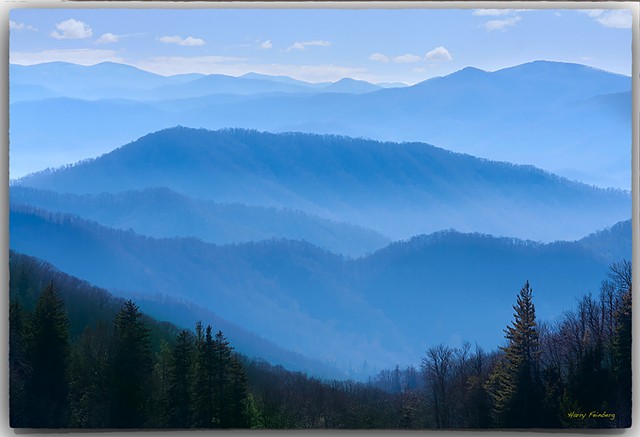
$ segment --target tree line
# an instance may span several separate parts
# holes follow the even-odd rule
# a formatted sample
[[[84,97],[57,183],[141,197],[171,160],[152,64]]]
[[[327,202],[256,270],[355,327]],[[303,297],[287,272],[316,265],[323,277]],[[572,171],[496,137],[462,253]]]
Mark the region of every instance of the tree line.
[[[406,400],[403,410],[412,412],[408,419],[411,425],[420,428],[614,428],[631,426],[631,297],[632,283],[630,262],[624,260],[612,264],[597,296],[589,294],[580,298],[575,309],[568,311],[554,323],[541,323],[536,319],[532,288],[527,281],[516,298],[513,321],[505,330],[505,344],[494,351],[489,352],[465,342],[460,348],[442,344],[429,348],[421,360],[420,366],[381,372],[369,382]]]
[[[211,326],[204,328],[200,321],[195,328],[195,335],[186,330],[180,332],[172,345],[163,340],[159,352],[152,353],[148,328],[137,305],[129,300],[124,302],[111,327],[101,324],[86,329],[74,343],[69,342],[69,321],[62,301],[52,281],[42,292],[32,313],[25,313],[17,301],[10,302],[10,368],[11,372],[10,415],[11,427],[52,428],[238,428],[248,426],[247,381],[244,369],[222,332],[213,333]]]
[[[628,427],[631,423],[631,264],[626,261],[614,263],[597,296],[587,295],[579,300],[577,307],[552,324],[541,323],[536,319],[532,288],[527,281],[517,296],[512,323],[505,329],[505,344],[490,353],[466,343],[457,348],[442,344],[429,348],[418,365],[382,371],[366,383],[319,379],[235,353],[223,333],[198,322],[192,332],[145,317],[133,301],[116,300],[106,293],[35,262],[32,258],[11,254],[10,351],[10,421],[12,427],[40,428],[371,428],[415,429],[434,428],[601,428]]]

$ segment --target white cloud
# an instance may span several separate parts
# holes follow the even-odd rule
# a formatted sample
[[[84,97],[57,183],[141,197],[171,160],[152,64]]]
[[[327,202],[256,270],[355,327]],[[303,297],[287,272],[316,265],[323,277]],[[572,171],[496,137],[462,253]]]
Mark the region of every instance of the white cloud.
[[[74,19],[70,19],[56,24],[57,31],[50,32],[50,36],[56,39],[82,39],[91,37],[93,33],[92,28],[83,22]]]
[[[314,41],[296,42],[291,46],[286,49],[286,51],[297,50],[304,50],[308,47],[316,46],[321,47],[327,47],[331,45],[332,44],[328,41],[322,40],[312,40]]]
[[[370,55],[368,59],[374,61],[387,63],[391,59],[386,55],[379,53],[374,53]]]
[[[260,43],[260,48],[263,49],[267,50],[272,48],[273,46],[271,40],[266,40],[268,41],[264,41],[261,45]]]
[[[419,56],[412,54],[408,53],[403,55],[397,56],[393,58],[393,62],[398,63],[413,63],[418,62],[423,59]]]
[[[118,42],[120,38],[120,36],[112,33],[105,33],[96,40],[96,44],[106,44]]]
[[[482,27],[489,31],[504,30],[509,27],[514,26],[522,19],[519,15],[514,17],[508,18],[500,20],[491,20],[482,25]]]
[[[92,65],[107,61],[122,63],[124,59],[117,56],[115,52],[111,50],[89,49],[68,49],[64,50],[50,50],[38,52],[10,52],[10,62],[15,64],[26,65],[30,65],[54,61],[67,62],[83,65]]]
[[[630,10],[613,10],[600,15],[595,18],[596,21],[602,25],[609,28],[619,28],[630,29],[632,26],[632,16]]]
[[[601,9],[590,9],[588,10],[582,10],[578,12],[580,12],[587,15],[592,18],[598,17],[598,16],[602,15],[605,11]]]
[[[514,11],[513,9],[478,9],[474,10],[473,15],[478,16],[500,16],[511,15],[515,12]]]
[[[177,44],[183,46],[200,46],[205,45],[205,41],[203,39],[197,38],[190,36],[183,38],[179,36],[164,36],[157,39],[164,43],[173,44]]]
[[[439,46],[430,51],[425,55],[425,59],[429,61],[451,61],[453,58],[450,53],[445,47]]]
[[[632,16],[630,10],[621,9],[617,10],[589,9],[587,10],[580,10],[579,12],[588,16],[603,26],[610,28],[622,28],[626,29],[632,27]]]
[[[24,23],[20,23],[10,20],[9,23],[9,29],[12,30],[26,30],[37,31],[37,29],[30,25],[25,25]]]

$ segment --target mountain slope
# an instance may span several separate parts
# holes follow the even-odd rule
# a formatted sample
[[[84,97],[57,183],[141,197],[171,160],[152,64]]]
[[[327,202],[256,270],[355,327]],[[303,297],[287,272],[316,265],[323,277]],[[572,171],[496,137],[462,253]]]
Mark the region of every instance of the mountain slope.
[[[614,224],[613,226],[597,231],[577,241],[577,243],[591,252],[598,255],[605,261],[611,263],[623,259],[631,260],[632,246],[632,224],[631,219]]]
[[[203,307],[287,349],[297,351],[307,356],[328,360],[332,357],[344,357],[360,363],[367,359],[364,354],[371,351],[376,355],[379,368],[386,362],[398,362],[400,355],[375,344],[376,331],[393,330],[392,324],[375,310],[370,308],[336,281],[344,267],[344,260],[340,257],[318,249],[306,243],[278,241],[226,246],[216,246],[193,239],[178,239],[160,240],[135,235],[131,232],[117,231],[75,217],[33,212],[14,208],[11,214],[11,249],[47,260],[66,272],[108,289],[119,290],[119,294],[135,292],[150,295],[167,295],[174,299],[186,300]],[[404,343],[400,335],[392,332],[383,334],[393,338],[396,345]],[[352,351],[354,344],[367,345],[365,351]],[[319,337],[327,343],[317,343]],[[373,338],[363,335],[366,330]]]
[[[370,83],[365,81],[351,79],[349,78],[344,78],[322,89],[328,92],[361,94],[376,91],[382,89],[381,87]]]
[[[89,98],[95,98],[97,94],[93,90],[101,88],[109,88],[125,90],[134,90],[142,88],[148,89],[159,86],[165,82],[164,77],[132,67],[127,65],[109,62],[105,62],[91,66],[85,66],[62,62],[51,62],[26,66],[9,64],[10,84],[35,85],[45,86],[58,93],[68,97]]]
[[[365,361],[379,367],[414,361],[424,352],[424,347],[442,342],[453,344],[466,340],[492,347],[500,340],[501,329],[511,320],[511,301],[526,279],[530,281],[536,293],[536,305],[540,319],[556,317],[573,304],[575,298],[589,291],[596,292],[606,274],[608,262],[579,242],[542,244],[476,234],[462,234],[452,231],[416,237],[408,241],[396,243],[365,258],[347,260],[304,243],[280,240],[224,246],[210,245],[194,239],[155,239],[128,232],[109,229],[73,216],[65,216],[29,209],[12,207],[10,219],[10,240],[12,249],[45,259],[66,271],[105,288],[146,295],[165,295],[201,306],[281,346],[321,360],[334,360],[343,368],[359,365]],[[615,228],[618,238],[628,238],[625,228]]]
[[[630,196],[627,192],[599,189],[570,181],[531,167],[488,161],[419,143],[384,143],[343,137],[302,134],[271,134],[235,129],[212,132],[178,127],[150,134],[99,158],[59,170],[37,173],[16,181],[17,185],[78,194],[139,190],[152,187],[165,187],[189,196],[224,203],[242,203],[248,205],[299,209],[307,213],[368,228],[394,239],[409,238],[413,235],[451,228],[466,232],[478,232],[544,241],[575,239],[630,216]]]
[[[12,205],[28,205],[55,212],[71,213],[117,229],[131,229],[138,233],[154,237],[196,237],[208,242],[219,244],[239,243],[274,238],[282,238],[307,241],[317,246],[336,253],[351,256],[360,256],[385,246],[390,241],[378,233],[356,226],[324,220],[295,210],[245,206],[240,204],[221,204],[189,198],[163,188],[112,194],[83,195],[61,194],[45,190],[38,190],[14,185],[10,190],[10,201]]]
[[[533,165],[566,177],[605,187],[629,189],[630,173],[631,115],[630,78],[575,64],[540,61],[492,72],[467,68],[447,76],[428,80],[410,87],[387,89],[360,94],[328,93],[319,88],[252,75],[246,78],[218,78],[213,76],[141,91],[148,95],[142,96],[128,90],[119,93],[110,88],[106,96],[151,99],[197,98],[197,103],[182,102],[176,109],[172,104],[156,102],[157,107],[136,109],[135,120],[158,129],[178,124],[199,128],[242,127],[276,132],[297,131],[362,136],[379,140],[428,142],[448,149],[496,160]],[[36,101],[28,112],[12,114],[12,120],[25,118],[22,125],[11,125],[12,145],[17,150],[27,147],[24,143],[33,134],[29,127],[36,123],[50,150],[65,149],[82,150],[90,140],[97,139],[114,147],[142,134],[130,125],[128,112],[115,110],[107,123],[86,117],[99,102],[87,102],[87,109],[66,105],[64,101],[57,101],[40,111]],[[73,133],[80,119],[94,130],[92,136],[77,138]],[[254,98],[232,100],[217,96],[201,97],[213,92],[238,93]],[[11,165],[27,166],[30,156],[16,156]],[[615,94],[619,96],[597,104],[585,104],[592,99]],[[164,107],[166,123],[158,126],[156,111]],[[84,75],[70,75],[65,80],[83,83]],[[56,156],[42,147],[39,152],[52,160]],[[304,91],[261,95],[256,93],[291,90]],[[224,79],[228,84],[221,88],[214,83],[219,79]],[[12,73],[12,80],[19,81],[21,73]],[[65,126],[66,133],[56,132],[57,126]],[[166,95],[159,92],[160,88],[170,93]],[[12,171],[15,176],[26,172]],[[100,153],[111,149],[103,147]]]
[[[329,378],[342,378],[345,374],[336,369],[305,357],[299,354],[279,348],[274,344],[220,317],[211,311],[167,297],[128,295],[125,299],[133,299],[145,314],[145,321],[152,329],[152,339],[157,349],[159,333],[166,340],[172,341],[181,329],[193,330],[197,320],[210,325],[216,330],[222,330],[234,346],[235,350],[250,358],[264,359],[275,365],[282,365],[291,370],[301,371],[318,377]],[[70,321],[70,337],[74,338],[81,335],[86,328],[98,323],[111,324],[122,305],[124,299],[59,270],[54,266],[40,259],[10,251],[9,264],[11,275],[10,297],[19,301],[24,310],[31,311],[36,302],[35,298],[52,280],[63,299]]]

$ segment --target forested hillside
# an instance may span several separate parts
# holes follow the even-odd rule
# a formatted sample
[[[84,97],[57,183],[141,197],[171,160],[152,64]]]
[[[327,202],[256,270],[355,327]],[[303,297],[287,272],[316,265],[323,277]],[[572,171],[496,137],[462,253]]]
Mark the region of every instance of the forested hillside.
[[[106,63],[88,67],[59,63],[25,66],[11,65],[11,106],[12,178],[36,171],[99,155],[150,132],[176,125],[210,129],[237,127],[275,132],[304,132],[365,137],[383,141],[419,141],[493,160],[533,165],[569,178],[604,187],[630,188],[631,78],[577,64],[537,61],[489,72],[470,67],[407,87],[382,89],[371,84],[349,81],[313,85],[288,78],[260,75],[233,77],[221,75],[180,75],[164,77],[122,65]],[[74,120],[73,130],[68,127],[68,120]]]
[[[139,191],[77,195],[14,185],[11,189],[10,202],[14,205],[28,205],[54,212],[70,213],[118,229],[131,229],[138,233],[159,238],[182,237],[195,237],[207,242],[219,244],[239,243],[277,238],[284,238],[292,240],[303,240],[334,253],[356,257],[370,253],[387,245],[391,240],[374,231],[346,223],[327,220],[294,209],[243,205],[239,203],[220,203],[187,197],[165,188],[152,188]]]
[[[41,428],[358,428],[410,429],[415,428],[598,428],[629,427],[631,423],[631,265],[626,260],[612,264],[597,296],[585,295],[576,308],[552,326],[537,319],[532,288],[527,281],[517,296],[513,321],[507,326],[504,345],[491,353],[466,343],[456,349],[443,344],[429,346],[419,364],[382,372],[367,384],[315,379],[236,354],[222,332],[198,322],[192,332],[145,317],[134,302],[113,298],[107,292],[65,274],[39,260],[12,252],[10,260],[10,418],[12,427]]]
[[[420,143],[387,143],[330,135],[323,136],[297,133],[275,134],[237,129],[214,131],[178,127],[149,134],[98,158],[55,170],[36,173],[15,181],[14,185],[78,194],[120,193],[126,191],[165,187],[187,196],[223,203],[239,203],[252,206],[287,208],[373,230],[392,240],[407,239],[419,234],[451,229],[541,241],[568,240],[576,239],[630,217],[630,195],[629,191],[602,189],[568,180],[533,167],[485,160]]]
[[[581,241],[544,244],[477,234],[464,234],[452,231],[420,236],[407,241],[395,243],[366,257],[351,260],[299,241],[275,240],[229,245],[213,245],[191,238],[155,239],[128,231],[114,230],[74,216],[15,206],[11,208],[10,233],[12,249],[47,260],[65,271],[126,296],[136,295],[161,302],[167,297],[196,304],[253,333],[257,333],[282,347],[331,363],[354,375],[364,375],[393,363],[412,362],[428,344],[466,339],[487,346],[495,344],[503,326],[511,315],[509,307],[501,304],[509,299],[524,277],[537,284],[542,300],[538,310],[545,319],[557,318],[574,303],[577,296],[597,290],[612,258],[603,256],[600,249],[593,252]],[[630,227],[620,226],[589,238],[591,247],[603,247],[608,240],[625,241],[630,239]],[[182,312],[164,313],[171,321],[191,325],[198,319]],[[319,334],[326,341],[316,342]],[[451,322],[464,319],[464,324]]]
[[[212,431],[238,429],[293,430],[535,430],[629,429],[632,421],[632,248],[638,237],[631,160],[637,116],[634,111],[631,56],[635,8],[606,5],[598,9],[436,8],[317,8],[309,1],[309,8],[232,7],[228,8],[13,8],[9,15],[8,115],[10,120],[8,205],[9,420],[16,432]]]

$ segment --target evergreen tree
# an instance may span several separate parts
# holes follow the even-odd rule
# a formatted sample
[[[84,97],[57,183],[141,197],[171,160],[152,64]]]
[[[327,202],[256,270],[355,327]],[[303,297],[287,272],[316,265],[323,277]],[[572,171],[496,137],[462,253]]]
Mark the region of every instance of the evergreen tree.
[[[505,331],[505,337],[508,341],[507,347],[500,347],[504,354],[490,378],[488,386],[494,402],[494,415],[499,426],[509,428],[528,428],[541,426],[542,387],[540,382],[539,367],[539,337],[536,324],[535,309],[533,302],[533,291],[527,281],[520,292],[515,306],[514,321]]]
[[[231,426],[229,421],[231,414],[230,410],[231,406],[227,401],[229,396],[229,377],[231,365],[231,347],[221,331],[218,331],[215,336],[213,347],[214,354],[213,371],[215,391],[213,406],[213,422],[214,426],[227,428]]]
[[[26,322],[24,313],[22,307],[18,301],[11,301],[9,309],[9,361],[10,383],[9,391],[10,421],[10,427],[22,427],[27,426],[26,420],[25,401],[25,397],[26,381],[29,374],[29,366],[27,360],[25,349],[25,326]]]
[[[152,377],[153,383],[151,387],[147,420],[153,427],[166,428],[169,426],[169,411],[173,403],[170,397],[170,390],[171,377],[170,377],[173,353],[173,349],[167,340],[161,337],[160,342],[159,350],[155,355],[155,362],[153,368]]]
[[[208,428],[213,427],[214,401],[215,392],[214,375],[214,344],[211,326],[207,326],[206,333],[203,334],[202,325],[200,324],[196,326],[196,335],[197,359],[195,369],[195,381],[193,405],[193,427],[200,428]]]
[[[192,400],[191,391],[193,364],[193,337],[189,331],[184,330],[178,335],[176,344],[172,352],[171,361],[169,372],[169,393],[168,397],[169,405],[169,426],[172,428],[188,428],[190,425],[190,408]]]
[[[229,391],[226,397],[223,401],[226,406],[224,426],[232,428],[246,428],[250,426],[250,416],[253,412],[249,410],[251,406],[248,402],[248,383],[246,374],[241,362],[236,356],[232,356],[230,362],[228,371],[229,375]]]
[[[148,385],[151,368],[151,356],[149,340],[149,331],[142,319],[142,315],[137,306],[130,300],[125,302],[122,308],[115,318],[114,329],[113,357],[111,365],[112,388],[111,403],[111,426],[115,428],[137,428],[144,426],[147,403]]]
[[[631,285],[629,284],[628,290],[623,296],[619,310],[616,315],[617,326],[613,343],[614,343],[615,358],[614,379],[617,388],[618,424],[622,427],[631,427],[631,421],[632,379],[632,321],[631,312],[632,308],[631,303],[632,298]]]
[[[542,379],[544,387],[544,396],[542,406],[542,421],[540,426],[547,428],[559,428],[562,426],[563,412],[562,398],[566,388],[559,370],[552,366],[548,366],[542,373]]]
[[[68,330],[69,323],[63,303],[53,283],[51,281],[39,297],[31,323],[28,341],[29,349],[28,354],[31,370],[27,385],[26,395],[27,406],[30,416],[28,426],[35,428],[56,428],[68,426],[68,382],[67,373],[69,353]]]
[[[86,328],[77,343],[72,349],[70,368],[70,426],[76,428],[103,428],[108,425],[109,411],[107,392],[108,382],[106,378],[109,350],[111,340],[109,327],[99,322],[95,328]]]

